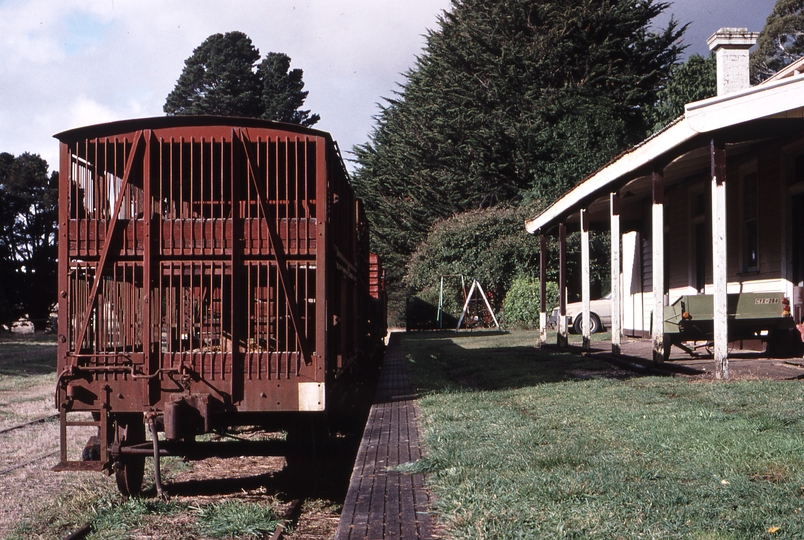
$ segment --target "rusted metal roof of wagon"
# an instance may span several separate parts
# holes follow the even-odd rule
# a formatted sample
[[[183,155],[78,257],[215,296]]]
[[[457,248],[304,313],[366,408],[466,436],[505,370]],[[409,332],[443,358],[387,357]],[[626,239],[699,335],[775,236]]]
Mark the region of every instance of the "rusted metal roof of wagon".
[[[323,137],[332,141],[330,133],[295,124],[252,118],[202,115],[204,116],[166,116],[129,119],[80,127],[58,133],[53,136],[63,142],[71,141],[94,137],[102,137],[148,129],[160,129],[185,127],[226,126],[242,128],[257,128],[283,131],[318,137]]]

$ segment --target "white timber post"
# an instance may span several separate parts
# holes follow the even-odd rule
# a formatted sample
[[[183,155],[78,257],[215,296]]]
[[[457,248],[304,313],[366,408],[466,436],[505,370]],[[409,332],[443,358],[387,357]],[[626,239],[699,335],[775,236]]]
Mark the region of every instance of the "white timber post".
[[[653,361],[657,363],[663,362],[665,349],[664,338],[664,291],[665,287],[664,278],[664,214],[663,210],[664,184],[663,171],[659,168],[654,168],[652,175],[652,270],[653,310],[652,339]]]
[[[711,154],[712,216],[713,270],[714,294],[713,292],[714,356],[716,368],[715,378],[724,380],[729,378],[728,363],[728,308],[727,285],[727,271],[726,170],[726,159],[725,144],[721,141],[712,139],[710,144]]]
[[[557,326],[557,345],[565,348],[568,344],[568,331],[566,317],[566,286],[567,282],[566,275],[566,226],[561,222],[558,227],[559,237],[559,314]]]
[[[583,350],[590,350],[591,346],[590,317],[590,264],[589,241],[589,217],[587,209],[580,210],[581,234],[581,270],[582,292],[582,322]]]
[[[545,234],[540,233],[540,267],[539,271],[540,275],[540,309],[539,318],[540,338],[539,345],[546,343],[547,337],[547,319],[546,278],[547,240]]]
[[[610,200],[611,238],[611,331],[612,335],[611,342],[613,354],[619,356],[621,349],[622,323],[621,310],[621,290],[620,267],[621,254],[620,223],[620,202],[618,193],[610,193]]]

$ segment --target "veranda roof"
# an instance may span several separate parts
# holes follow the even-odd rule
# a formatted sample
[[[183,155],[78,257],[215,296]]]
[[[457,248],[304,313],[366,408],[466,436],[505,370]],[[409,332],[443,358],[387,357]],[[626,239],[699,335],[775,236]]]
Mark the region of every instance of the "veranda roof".
[[[803,59],[762,84],[742,91],[687,104],[685,114],[656,134],[623,153],[568,191],[537,216],[525,222],[526,230],[531,233],[547,232],[570,215],[617,191],[629,181],[650,174],[656,165],[667,165],[704,146],[715,136],[724,136],[730,142],[748,141],[783,134],[787,129],[804,130],[804,75],[797,72],[804,64]]]

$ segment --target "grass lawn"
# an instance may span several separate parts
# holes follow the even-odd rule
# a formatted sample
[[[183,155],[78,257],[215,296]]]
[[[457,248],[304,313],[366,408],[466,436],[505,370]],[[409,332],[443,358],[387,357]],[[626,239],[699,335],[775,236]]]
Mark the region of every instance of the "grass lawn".
[[[412,380],[419,391],[427,458],[412,466],[428,473],[440,517],[453,538],[694,538],[706,539],[804,538],[804,396],[800,382],[748,381],[728,382],[692,382],[679,378],[642,377],[614,370],[608,363],[559,352],[534,349],[537,333],[444,333],[405,334],[404,344]]]
[[[54,396],[56,376],[56,335],[18,335],[2,334],[0,338],[0,428],[6,428],[20,423],[54,414]]]

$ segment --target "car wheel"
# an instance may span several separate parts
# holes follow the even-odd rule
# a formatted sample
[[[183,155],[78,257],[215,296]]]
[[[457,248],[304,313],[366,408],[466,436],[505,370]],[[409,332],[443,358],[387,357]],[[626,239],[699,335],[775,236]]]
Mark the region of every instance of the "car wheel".
[[[599,317],[594,313],[590,313],[590,334],[596,333],[600,331],[602,327]],[[576,334],[583,335],[583,315],[579,314],[576,318],[574,322],[574,330]]]

